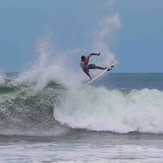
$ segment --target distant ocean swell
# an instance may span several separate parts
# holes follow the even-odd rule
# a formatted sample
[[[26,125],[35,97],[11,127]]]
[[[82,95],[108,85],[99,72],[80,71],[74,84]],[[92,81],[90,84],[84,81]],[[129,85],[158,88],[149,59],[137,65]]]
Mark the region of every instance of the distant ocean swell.
[[[104,131],[120,133],[128,133],[133,132],[163,134],[163,117],[162,119],[163,111],[163,92],[155,89],[129,90],[123,90],[117,89],[109,90],[103,87],[97,88],[90,86],[81,86],[77,89],[72,89],[67,88],[61,84],[54,82],[49,82],[42,87],[35,83],[25,83],[3,82],[0,86],[0,135],[26,135],[47,136],[51,136],[64,133],[73,129],[84,129],[92,131]]]

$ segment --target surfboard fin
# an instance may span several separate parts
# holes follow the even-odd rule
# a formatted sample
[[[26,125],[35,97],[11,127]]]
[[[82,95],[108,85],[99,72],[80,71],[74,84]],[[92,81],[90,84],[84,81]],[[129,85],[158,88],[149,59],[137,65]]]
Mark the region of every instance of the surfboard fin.
[[[111,68],[110,68],[106,71],[111,71],[113,69]]]
[[[113,64],[107,71],[111,71],[114,66]]]

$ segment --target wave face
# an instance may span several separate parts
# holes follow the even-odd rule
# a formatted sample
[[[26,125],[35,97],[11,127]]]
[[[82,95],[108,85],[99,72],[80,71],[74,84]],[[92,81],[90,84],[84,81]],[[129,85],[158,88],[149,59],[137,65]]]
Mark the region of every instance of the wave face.
[[[74,88],[68,87],[63,84],[52,81],[48,81],[46,84],[26,81],[26,82],[18,80],[18,76],[16,79],[3,79],[4,82],[0,84],[0,135],[24,135],[47,136],[52,136],[69,132],[73,129],[84,129],[97,132],[104,131],[120,133],[128,133],[133,132],[163,134],[163,121],[162,117],[163,113],[163,93],[161,90],[144,88],[139,90],[137,89],[113,89],[111,90],[105,87],[95,87],[82,84]]]
[[[49,82],[45,87],[38,88],[40,87],[34,83],[19,83],[15,84],[8,82],[10,83],[4,83],[0,85],[0,135],[25,135],[44,136],[48,136],[57,135],[63,133],[67,130],[66,127],[62,126],[57,122],[55,120],[53,116],[54,105],[58,102],[58,96],[62,94],[63,88],[59,85],[53,82]]]

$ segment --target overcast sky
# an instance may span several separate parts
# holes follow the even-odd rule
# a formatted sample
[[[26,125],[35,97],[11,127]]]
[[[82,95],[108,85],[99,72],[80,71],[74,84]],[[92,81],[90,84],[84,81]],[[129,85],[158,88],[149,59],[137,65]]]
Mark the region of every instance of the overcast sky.
[[[90,50],[92,47],[92,43],[94,39],[94,35],[103,22],[104,18],[115,16],[118,17],[119,24],[117,28],[109,33],[104,40],[109,49],[116,57],[119,63],[115,71],[116,72],[163,72],[163,23],[162,19],[163,13],[163,0],[0,0],[0,72],[18,72],[22,70],[24,66],[34,61],[37,57],[36,45],[41,38],[51,36],[51,45],[53,49],[58,51],[60,50],[64,51],[76,49],[86,49]]]

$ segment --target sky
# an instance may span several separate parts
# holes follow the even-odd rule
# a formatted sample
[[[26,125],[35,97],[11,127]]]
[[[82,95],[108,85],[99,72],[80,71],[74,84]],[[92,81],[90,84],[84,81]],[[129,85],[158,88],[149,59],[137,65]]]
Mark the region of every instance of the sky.
[[[163,0],[82,0],[14,0],[0,0],[0,72],[21,72],[26,65],[34,62],[38,55],[37,46],[38,43],[41,38],[50,38],[50,43],[53,48],[54,52],[59,51],[67,51],[76,49],[91,50],[93,43],[98,38],[95,38],[95,32],[100,31],[103,36],[103,40],[111,53],[113,53],[117,60],[118,64],[114,72],[163,72],[163,23],[162,19],[163,11]],[[117,18],[117,24],[110,24],[110,27],[103,24],[105,19],[115,17]],[[104,26],[109,29],[101,30],[101,26]]]

